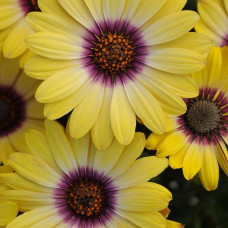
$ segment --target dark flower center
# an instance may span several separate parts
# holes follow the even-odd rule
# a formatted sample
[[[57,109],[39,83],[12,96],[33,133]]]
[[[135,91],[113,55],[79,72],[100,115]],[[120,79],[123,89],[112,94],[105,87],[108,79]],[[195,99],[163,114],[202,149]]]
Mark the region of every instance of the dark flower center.
[[[19,0],[19,3],[23,12],[24,12],[25,16],[30,12],[37,11],[41,11],[38,5],[38,0]]]
[[[2,137],[11,133],[21,126],[23,122],[25,119],[25,102],[22,97],[22,96],[17,93],[14,89],[10,87],[0,86],[0,137]]]
[[[129,67],[131,66],[131,62],[133,61],[134,51],[134,46],[132,45],[132,41],[122,35],[112,34],[110,33],[105,35],[100,38],[98,38],[98,40],[94,45],[94,60],[97,65],[100,69],[100,70],[104,72],[108,75],[115,75],[124,71]]]
[[[194,131],[199,134],[206,134],[214,130],[219,127],[222,115],[221,114],[220,109],[217,104],[211,101],[207,100],[196,100],[188,105],[188,109],[186,114],[185,114],[187,122],[190,128]]]
[[[90,181],[80,181],[70,186],[68,197],[68,203],[72,210],[78,215],[84,217],[95,217],[100,216],[100,214],[104,211],[106,203],[105,200],[105,193],[101,186]]]
[[[31,6],[33,9],[33,11],[40,11],[39,7],[37,2],[39,1],[37,0],[29,0],[30,4],[31,2]]]

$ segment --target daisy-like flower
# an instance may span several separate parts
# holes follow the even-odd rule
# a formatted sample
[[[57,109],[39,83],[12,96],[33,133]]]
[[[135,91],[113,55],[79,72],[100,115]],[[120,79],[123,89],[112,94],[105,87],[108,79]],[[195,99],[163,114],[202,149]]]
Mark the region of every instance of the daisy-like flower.
[[[183,114],[186,110],[186,106],[181,97],[197,97],[198,91],[196,86],[188,74],[200,70],[205,64],[204,55],[208,52],[211,42],[205,36],[188,32],[197,22],[199,18],[196,12],[186,11],[180,12],[187,0],[158,0],[154,1],[148,0],[106,0],[61,0],[55,1],[51,0],[45,5],[40,6],[42,12],[33,12],[27,17],[29,24],[36,33],[28,37],[27,43],[31,50],[40,55],[28,61],[25,67],[27,74],[32,77],[45,80],[38,89],[36,95],[38,101],[45,104],[45,116],[50,119],[56,119],[73,110],[70,120],[70,133],[73,138],[80,138],[91,130],[93,140],[97,148],[104,149],[108,147],[115,136],[118,141],[125,145],[129,144],[134,136],[136,121],[136,116],[140,118],[148,128],[160,134],[166,130],[165,113],[174,114]]]
[[[20,60],[21,66],[23,66],[24,62],[28,59],[35,55],[30,51],[29,51],[26,44],[25,45],[25,40],[29,34],[33,33],[31,29],[26,22],[25,17],[29,12],[36,11],[40,11],[39,7],[36,0],[2,0],[0,3],[0,50],[3,50],[3,53],[6,58],[15,58],[23,55]],[[41,0],[41,5],[43,1]]]
[[[169,163],[172,168],[182,168],[183,170],[184,177],[188,180],[192,179],[198,172],[203,186],[209,191],[217,188],[219,177],[219,168],[218,163],[228,176],[228,154],[226,146],[228,143],[228,97],[227,93],[228,89],[228,69],[227,65],[228,59],[228,47],[221,48],[213,47],[210,52],[207,59],[208,65],[200,72],[193,74],[194,79],[198,85],[200,93],[198,97],[189,99],[184,99],[187,105],[187,110],[186,114],[178,116],[172,116],[168,119],[170,131],[160,136],[156,134],[152,133],[147,140],[147,149],[157,149],[157,157],[164,157],[169,156]]]
[[[198,1],[197,5],[198,11],[201,17],[200,21],[195,27],[196,31],[199,33],[205,34],[206,35],[213,41],[215,45],[222,47],[228,45],[228,1],[226,0],[196,0]]]
[[[34,98],[34,94],[37,88],[38,84],[37,80],[29,78],[19,67],[18,59],[9,60],[0,55],[0,163],[6,163],[7,158],[10,153],[18,150],[22,151],[26,151],[26,147],[24,139],[24,133],[30,128],[42,129],[43,121],[44,117],[43,114],[43,105],[37,102]]]
[[[20,211],[25,212],[14,220],[7,226],[8,228],[27,227],[75,227],[79,228],[104,227],[167,227],[167,221],[158,211],[164,210],[167,206],[172,196],[170,192],[162,186],[151,182],[146,181],[162,172],[168,166],[168,162],[167,158],[146,157],[136,160],[142,152],[146,142],[144,134],[140,133],[136,133],[131,143],[125,147],[114,140],[110,146],[104,151],[97,150],[91,140],[89,133],[79,139],[74,139],[65,135],[63,127],[56,122],[48,120],[45,123],[47,133],[43,134],[35,130],[30,130],[26,135],[26,140],[30,153],[22,153],[18,152],[10,155],[8,163],[15,171],[15,173],[1,174],[1,181],[14,190],[7,190],[2,193],[6,199],[14,201],[18,204]]]
[[[16,203],[12,201],[8,201],[3,198],[5,197],[2,197],[1,193],[10,188],[6,187],[0,180],[0,227],[6,226],[6,225],[10,222],[17,216],[18,212],[18,207]],[[4,173],[9,171],[11,170],[7,167],[4,167],[0,166],[0,173]]]

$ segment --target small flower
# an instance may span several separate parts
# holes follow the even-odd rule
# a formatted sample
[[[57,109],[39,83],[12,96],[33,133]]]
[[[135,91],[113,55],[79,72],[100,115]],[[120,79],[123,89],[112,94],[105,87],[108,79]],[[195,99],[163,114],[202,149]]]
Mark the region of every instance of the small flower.
[[[148,128],[161,135],[165,130],[165,113],[172,114],[183,114],[186,110],[186,106],[181,97],[193,97],[199,95],[196,86],[188,74],[202,69],[206,63],[204,57],[208,52],[211,42],[205,36],[188,32],[197,22],[199,18],[197,13],[189,11],[181,11],[186,1],[182,0],[178,2],[169,0],[154,1],[148,0],[141,1],[119,0],[84,0],[61,0],[57,1],[47,1],[46,7],[41,7],[42,12],[33,12],[28,15],[27,21],[35,33],[28,37],[27,41],[28,47],[38,55],[27,62],[25,68],[28,75],[45,81],[38,88],[36,95],[38,101],[45,104],[44,112],[46,117],[53,120],[59,118],[73,110],[70,119],[69,127],[71,136],[78,139],[91,130],[92,138],[97,148],[104,149],[110,145],[114,137],[123,145],[128,145],[134,137],[136,118],[140,118]]]
[[[216,45],[222,47],[228,45],[228,1],[226,0],[196,0],[198,1],[197,5],[198,11],[201,17],[200,21],[195,27],[196,31],[203,34],[208,36],[214,43]]]
[[[152,133],[147,140],[147,149],[157,149],[157,157],[164,157],[169,156],[169,163],[172,168],[182,168],[183,170],[184,177],[188,180],[192,179],[198,172],[203,186],[209,191],[216,189],[218,184],[219,176],[219,168],[218,163],[228,176],[228,154],[226,146],[228,143],[228,98],[227,94],[228,84],[228,70],[227,66],[228,56],[228,47],[221,48],[213,47],[208,56],[208,65],[201,71],[192,75],[199,88],[199,97],[188,99],[184,99],[187,106],[187,111],[184,115],[176,116],[172,116],[168,119],[169,131],[163,135],[159,135]]]
[[[50,228],[58,226],[65,227],[86,227],[84,228],[97,227],[167,227],[167,220],[159,212],[167,207],[172,195],[167,189],[160,185],[147,181],[151,178],[156,176],[164,170],[168,165],[167,158],[146,157],[136,160],[142,152],[146,142],[144,134],[140,133],[136,133],[131,143],[125,147],[114,140],[110,146],[104,151],[97,150],[91,140],[89,133],[79,139],[67,138],[61,125],[53,121],[48,120],[45,122],[46,130],[46,135],[34,130],[29,131],[26,135],[26,139],[30,153],[15,153],[10,155],[9,160],[9,164],[15,171],[14,173],[0,174],[3,183],[14,189],[4,191],[3,195],[6,199],[18,202],[19,210],[26,213],[19,216],[8,225],[7,228],[28,227],[34,225],[37,227],[46,227]]]
[[[18,59],[9,60],[0,55],[0,149],[0,163],[7,163],[7,159],[9,154],[19,150],[26,151],[26,147],[24,139],[24,133],[30,128],[42,129],[44,116],[43,115],[43,105],[39,104],[33,97],[36,89],[39,83],[35,80],[28,77],[20,68],[18,63]]]

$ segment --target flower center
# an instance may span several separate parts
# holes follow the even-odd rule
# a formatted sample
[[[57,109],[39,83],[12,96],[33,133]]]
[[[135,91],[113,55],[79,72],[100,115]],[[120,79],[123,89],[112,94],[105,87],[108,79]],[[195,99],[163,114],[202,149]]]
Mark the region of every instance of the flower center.
[[[37,11],[41,11],[38,5],[38,0],[19,0],[19,3],[22,10],[25,16],[30,12]]]
[[[1,87],[0,85],[0,137],[7,135],[15,130],[20,127],[25,119],[25,102],[21,96],[15,91],[10,87]]]
[[[193,131],[200,134],[204,134],[214,130],[218,127],[221,120],[221,114],[220,109],[214,102],[207,100],[197,100],[189,105],[186,115],[188,124]]]
[[[100,215],[104,210],[105,206],[105,194],[102,188],[97,184],[92,183],[94,182],[88,181],[81,181],[71,185],[71,186],[69,190],[68,197],[68,203],[69,205],[77,215],[84,217],[96,217]]]
[[[29,0],[30,4],[31,2],[31,7],[33,10],[31,11],[40,11],[40,9],[37,2],[39,1],[37,0]]]
[[[108,33],[100,38],[98,38],[98,40],[94,45],[94,60],[98,67],[101,71],[105,72],[106,75],[111,75],[111,76],[115,75],[124,71],[129,67],[131,66],[131,62],[133,61],[134,51],[134,46],[132,45],[132,41],[122,35],[120,35]]]

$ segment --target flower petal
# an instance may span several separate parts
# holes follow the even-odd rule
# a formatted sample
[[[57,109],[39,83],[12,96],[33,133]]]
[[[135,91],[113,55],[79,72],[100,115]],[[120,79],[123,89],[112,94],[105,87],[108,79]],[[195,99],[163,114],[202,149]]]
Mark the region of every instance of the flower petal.
[[[199,15],[195,12],[191,11],[181,11],[181,12],[170,14],[164,17],[157,21],[149,27],[144,31],[143,32],[143,37],[146,41],[147,45],[153,45],[168,42],[170,41],[178,38],[185,34],[192,29],[199,19]]]
[[[135,114],[130,105],[126,93],[122,84],[115,83],[117,84],[114,85],[113,92],[110,114],[111,126],[112,126],[113,132],[118,141],[123,144],[126,145],[130,143],[134,136],[136,123],[136,118]]]
[[[164,113],[159,103],[158,102],[150,92],[142,85],[136,81],[137,80],[131,81],[130,80],[125,83],[124,84],[127,95],[131,105],[137,115],[149,129],[159,134],[164,133],[165,127],[165,118]]]
[[[165,48],[163,49],[155,50],[149,54],[146,63],[150,66],[160,70],[172,73],[181,74],[188,74],[193,73],[202,69],[206,64],[206,62],[203,56],[196,52],[187,49],[177,48]]]
[[[116,187],[117,185],[119,189],[127,188],[133,186],[144,183],[145,182],[161,173],[162,171],[168,167],[168,160],[165,158],[158,158],[154,156],[150,156],[152,157],[146,157],[136,160],[132,166],[125,172],[121,175],[114,179],[114,183]],[[135,172],[137,172],[137,175],[135,175]]]

